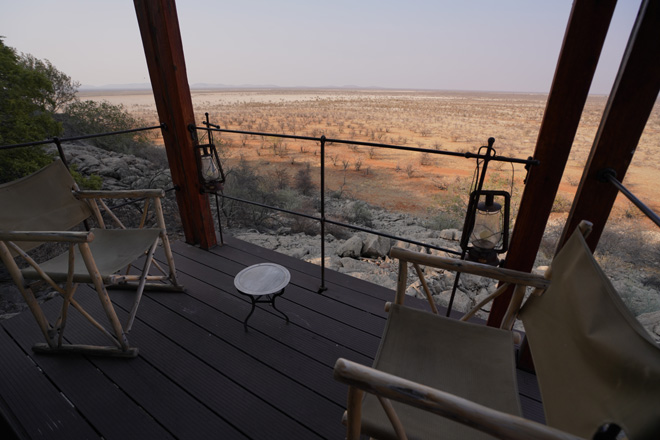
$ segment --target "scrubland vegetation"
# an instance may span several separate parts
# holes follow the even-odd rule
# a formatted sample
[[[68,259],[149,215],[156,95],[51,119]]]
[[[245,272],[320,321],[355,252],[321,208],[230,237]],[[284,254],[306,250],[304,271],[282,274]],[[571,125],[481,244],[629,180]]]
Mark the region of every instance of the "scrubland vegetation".
[[[29,54],[18,53],[15,49],[5,46],[0,36],[0,145],[18,144],[60,137],[72,137],[137,128],[145,125],[144,120],[127,112],[123,105],[91,100],[81,101],[76,95],[79,83],[57,69],[49,60],[40,60]],[[0,151],[0,183],[16,179],[39,169],[52,160],[41,145]],[[168,166],[162,149],[154,146],[152,140],[144,132],[91,139],[88,143],[107,150],[132,154],[158,161],[164,166]],[[72,169],[76,181],[83,187],[100,188],[99,176],[82,176]]]
[[[432,153],[436,151],[475,152],[491,137],[496,138],[495,147],[499,155],[524,159],[532,155],[545,108],[545,95],[419,91],[365,90],[277,90],[192,91],[198,126],[208,111],[212,123],[233,130],[328,138],[325,157],[326,179],[326,197],[347,198],[364,201],[359,213],[326,213],[331,219],[368,221],[369,205],[415,214],[426,226],[438,229],[461,228],[476,163],[474,159],[457,158]],[[219,148],[228,177],[225,193],[310,214],[318,214],[320,175],[320,147],[317,141],[284,139],[265,135],[215,133],[215,143]],[[617,270],[630,268],[645,286],[656,290],[660,282],[660,248],[656,229],[628,202],[620,196],[596,255],[604,264]],[[592,96],[588,100],[553,210],[552,218],[536,262],[543,265],[549,261],[576,190],[607,101],[606,96]],[[657,149],[660,144],[660,107],[655,107],[624,183],[655,210],[660,212],[660,204],[653,195],[659,182]],[[223,211],[229,225],[274,230],[282,219],[262,208],[225,201]],[[514,219],[526,172],[522,165],[491,162],[485,188],[512,191]],[[141,96],[116,96],[132,114],[152,125],[158,122],[151,95]],[[430,149],[430,153],[398,151],[377,146],[361,146],[336,143],[332,139],[340,139]],[[312,234],[318,229],[314,221],[298,218],[295,230]]]

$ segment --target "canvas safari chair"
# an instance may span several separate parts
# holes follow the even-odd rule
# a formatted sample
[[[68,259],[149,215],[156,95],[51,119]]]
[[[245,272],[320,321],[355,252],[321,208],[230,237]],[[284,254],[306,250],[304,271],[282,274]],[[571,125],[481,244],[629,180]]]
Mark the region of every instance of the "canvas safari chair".
[[[593,257],[581,233],[576,231],[554,260],[545,277],[397,249],[391,255],[400,259],[400,277],[395,304],[391,304],[387,325],[372,369],[341,358],[335,365],[335,379],[349,385],[347,412],[344,418],[349,439],[357,439],[363,434],[380,439],[479,439],[483,438],[534,439],[615,438],[621,428],[629,439],[660,439],[660,348],[629,312]],[[407,262],[490,276],[517,286],[502,329],[453,320],[403,306]],[[548,426],[521,418],[515,370],[513,338],[510,330],[525,295],[526,285],[535,288],[520,311],[534,360]],[[583,221],[579,229],[587,234],[591,226]],[[504,290],[500,288],[491,297]]]
[[[164,194],[162,190],[96,191],[80,191],[63,163],[58,159],[51,164],[28,176],[0,186],[0,256],[34,316],[47,342],[33,346],[34,351],[53,353],[69,352],[132,357],[137,355],[138,349],[130,346],[126,335],[132,326],[143,291],[147,286],[164,290],[183,290],[177,281],[174,263],[166,232],[160,199]],[[71,345],[62,343],[70,304],[112,341],[109,346]],[[102,198],[146,198],[140,228],[127,230],[105,203]],[[27,281],[43,279],[63,297],[60,315],[52,322],[47,319]],[[79,283],[91,283],[96,291],[107,320],[105,326],[83,309],[73,296]],[[112,286],[135,289],[135,299],[127,320],[122,327],[105,288]],[[63,243],[68,248],[66,252],[39,265],[26,252],[45,242]],[[157,267],[161,274],[149,275],[154,253],[160,241],[164,247],[168,268]],[[149,204],[154,208],[157,228],[142,228],[148,216]],[[71,229],[93,218],[99,226],[88,231],[71,231]],[[107,228],[100,210],[105,210],[116,225],[114,229]],[[131,273],[130,264],[143,257],[140,273]],[[20,269],[14,257],[20,257],[29,264],[26,268]]]

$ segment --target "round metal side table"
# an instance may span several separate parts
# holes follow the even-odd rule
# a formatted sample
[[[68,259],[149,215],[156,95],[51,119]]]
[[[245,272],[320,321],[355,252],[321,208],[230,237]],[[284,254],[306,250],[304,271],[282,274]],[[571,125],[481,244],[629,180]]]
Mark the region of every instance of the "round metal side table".
[[[255,309],[257,303],[270,303],[274,310],[284,317],[287,323],[290,321],[287,315],[275,307],[275,299],[283,294],[286,287],[290,280],[290,274],[288,270],[280,265],[272,263],[262,263],[247,267],[239,272],[234,279],[234,283],[238,292],[248,297],[251,301],[251,310],[245,319],[244,323],[244,327],[247,332],[247,323]]]

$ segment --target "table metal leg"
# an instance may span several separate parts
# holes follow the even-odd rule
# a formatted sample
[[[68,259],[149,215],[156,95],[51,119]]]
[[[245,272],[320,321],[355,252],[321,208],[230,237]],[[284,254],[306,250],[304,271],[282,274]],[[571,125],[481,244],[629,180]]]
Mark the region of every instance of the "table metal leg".
[[[251,301],[251,310],[249,314],[247,316],[244,321],[244,328],[246,332],[248,328],[247,323],[249,319],[253,313],[255,309],[256,305],[257,302],[255,298],[251,296],[249,296],[249,297]]]
[[[284,290],[283,289],[280,293],[276,294],[273,295],[272,299],[271,304],[274,310],[275,310],[283,316],[285,317],[287,325],[289,323],[289,319],[287,315],[283,312],[276,308],[275,303],[275,301],[276,297],[281,296],[284,292]]]
[[[244,321],[244,328],[246,332],[248,328],[247,324],[249,319],[254,312],[257,303],[269,303],[273,309],[286,319],[287,324],[290,322],[289,317],[275,306],[275,301],[276,297],[280,296],[284,293],[284,289],[278,293],[273,294],[267,296],[267,298],[263,300],[257,299],[257,297],[249,295],[244,295],[249,297],[251,301],[251,309]]]

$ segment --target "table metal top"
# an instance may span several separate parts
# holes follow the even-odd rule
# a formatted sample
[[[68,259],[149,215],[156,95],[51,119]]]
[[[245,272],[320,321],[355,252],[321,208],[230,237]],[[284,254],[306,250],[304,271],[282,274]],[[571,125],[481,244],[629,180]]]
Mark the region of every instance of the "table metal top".
[[[290,274],[288,270],[282,266],[272,263],[262,263],[247,267],[238,273],[234,280],[234,285],[239,292],[249,295],[258,296],[278,293],[287,286],[290,280]]]

